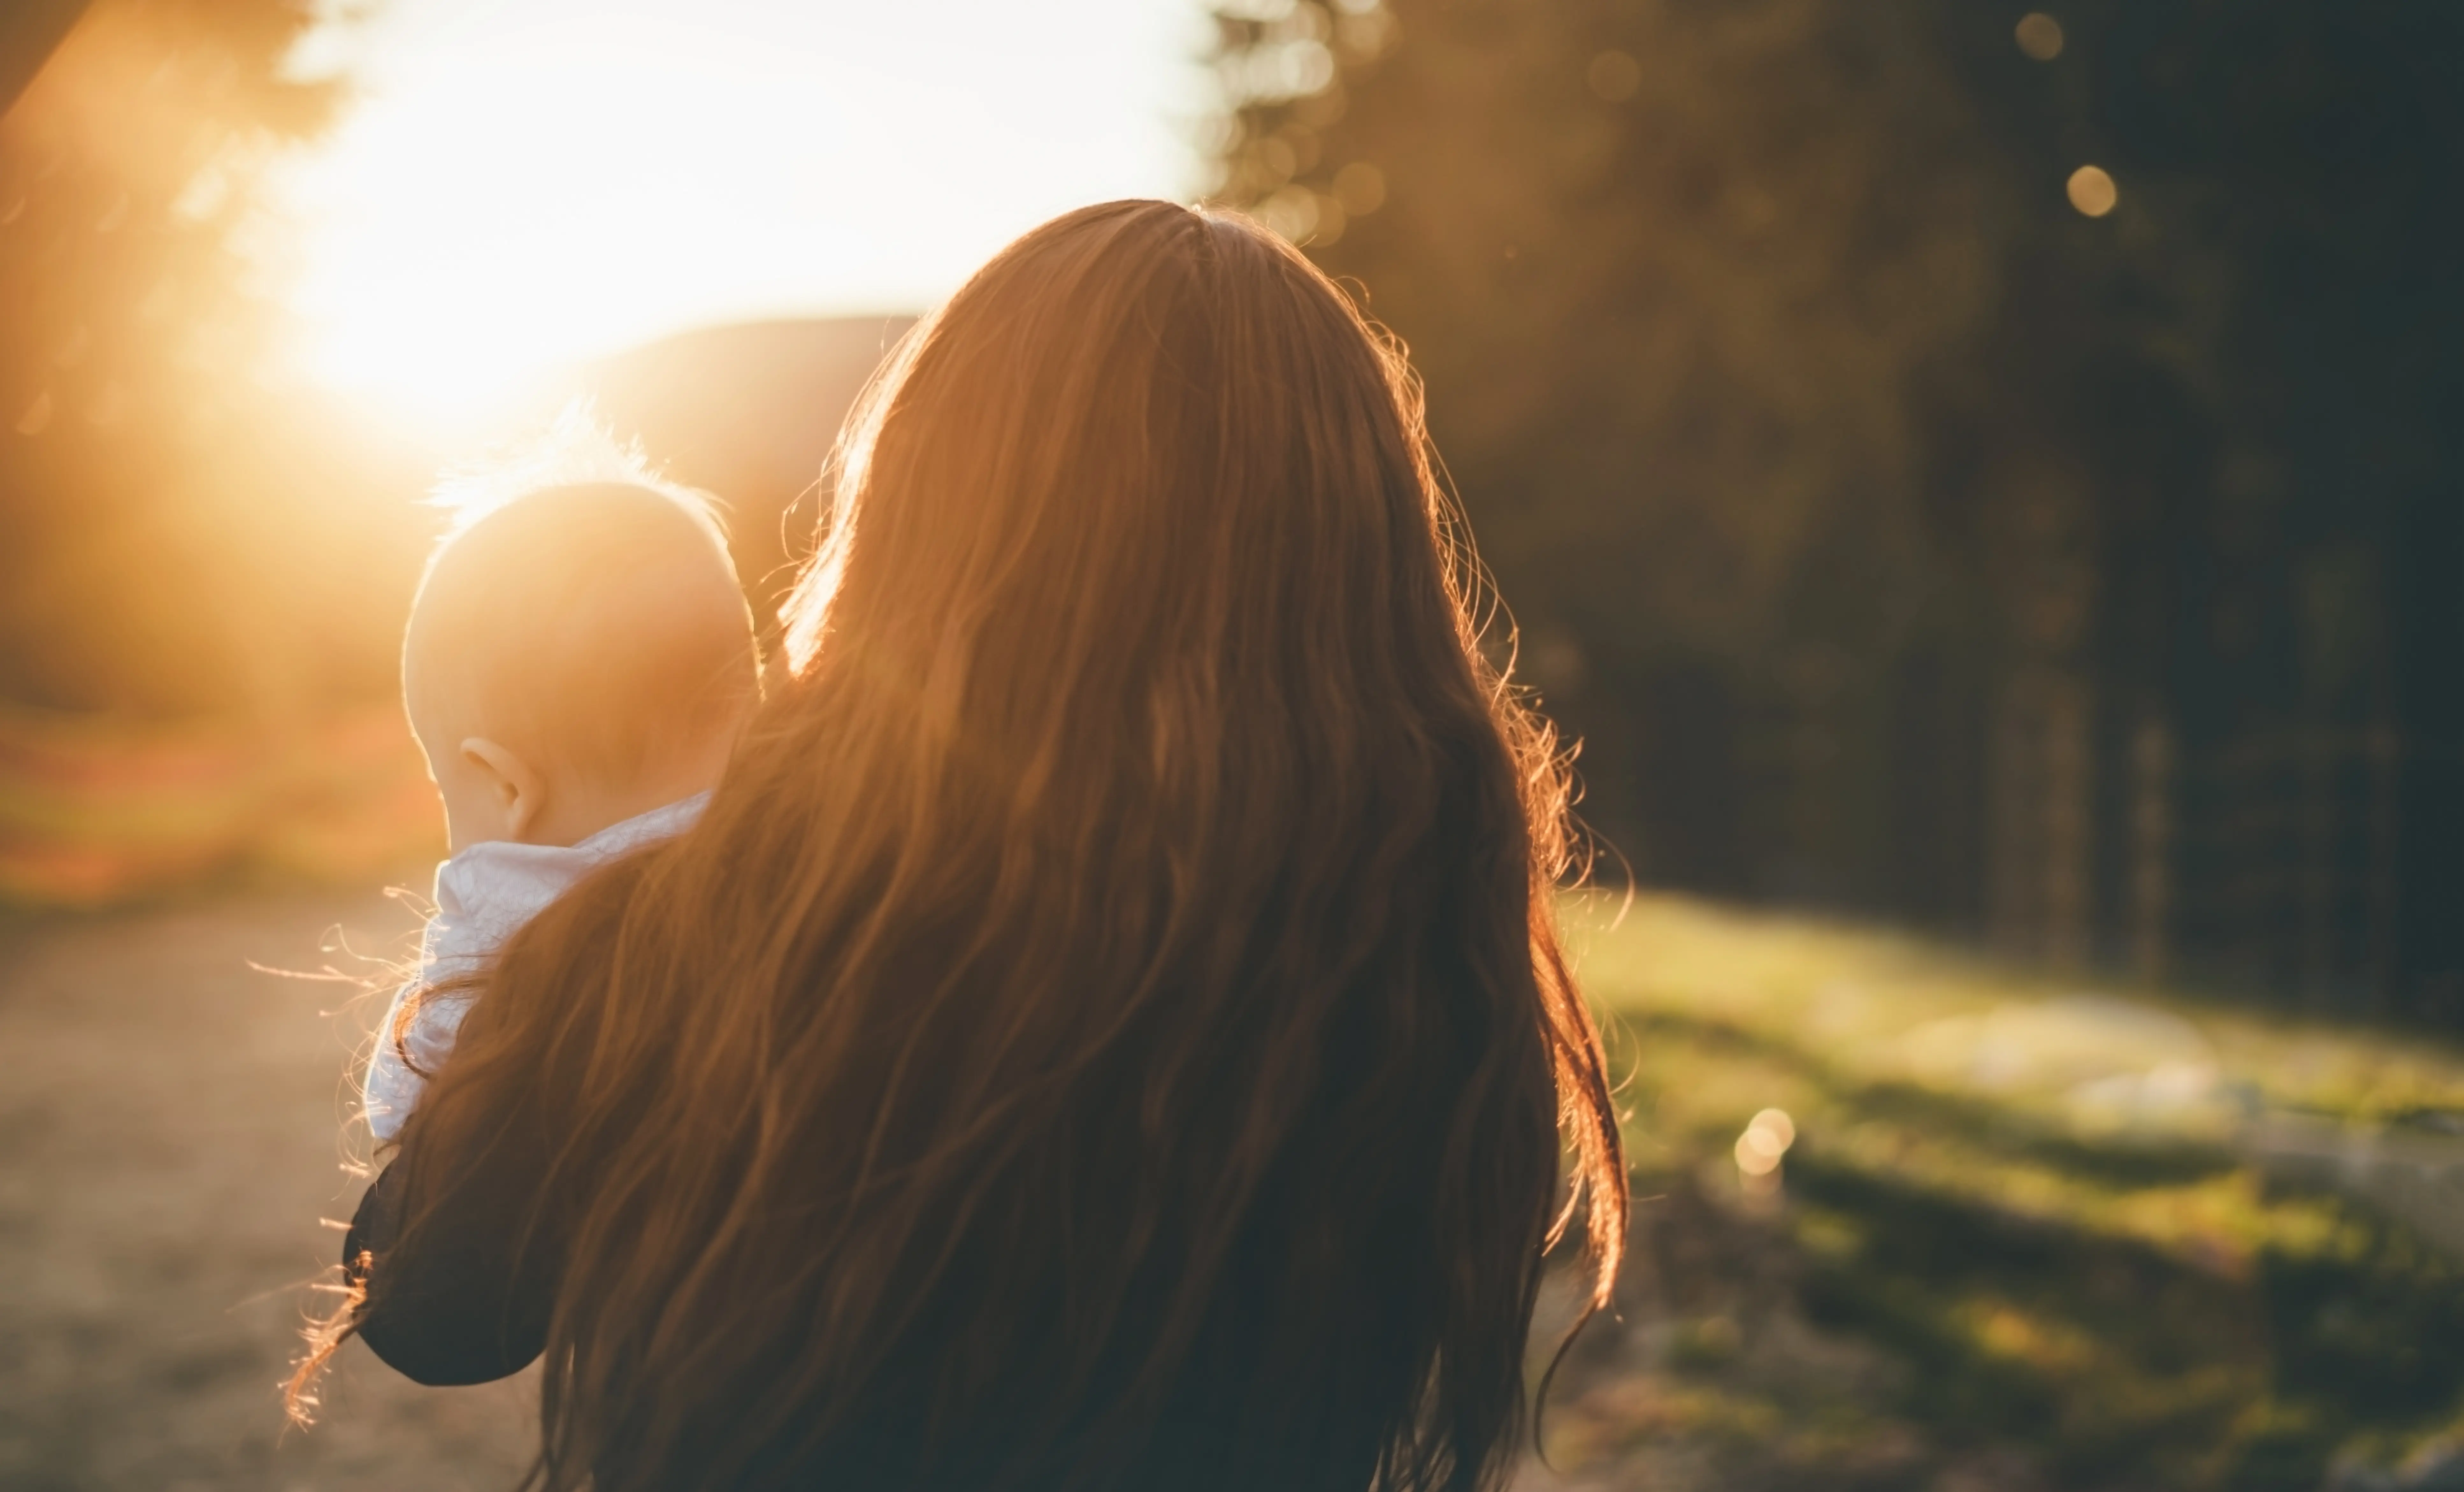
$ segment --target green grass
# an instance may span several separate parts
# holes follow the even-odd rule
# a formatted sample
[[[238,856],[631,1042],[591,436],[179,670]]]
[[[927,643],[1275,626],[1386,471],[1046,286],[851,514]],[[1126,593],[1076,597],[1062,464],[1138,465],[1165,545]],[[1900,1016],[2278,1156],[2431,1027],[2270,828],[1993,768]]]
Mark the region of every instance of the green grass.
[[[2283,1134],[2311,1147],[2394,1147],[2435,1169],[2464,1150],[2422,1119],[2464,1110],[2464,1052],[2415,1037],[2307,1025],[2230,1008],[2003,968],[1907,938],[1657,899],[1571,901],[1569,931],[1619,1072],[1643,1218],[1623,1347],[1576,1366],[1562,1442],[1578,1460],[1687,1442],[1730,1484],[1788,1484],[1795,1463],[1810,1485],[1920,1485],[1969,1457],[2017,1457],[2018,1478],[2059,1486],[2317,1488],[2338,1457],[2386,1463],[2453,1425],[2464,1409],[2464,1267],[2389,1208],[2325,1183],[2333,1164],[2276,1165]],[[1798,1135],[1769,1195],[1740,1175],[1731,1148],[1753,1114],[1786,1110]]]

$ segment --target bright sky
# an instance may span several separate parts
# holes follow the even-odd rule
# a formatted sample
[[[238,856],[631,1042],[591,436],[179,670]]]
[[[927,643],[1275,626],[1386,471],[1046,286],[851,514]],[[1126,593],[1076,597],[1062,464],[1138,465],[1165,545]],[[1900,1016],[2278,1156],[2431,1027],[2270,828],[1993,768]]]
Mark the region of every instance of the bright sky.
[[[1201,182],[1193,137],[1211,104],[1204,6],[1192,0],[386,0],[371,19],[334,24],[303,49],[303,67],[346,69],[363,99],[283,185],[284,216],[299,225],[275,273],[303,323],[303,355],[318,377],[427,418],[462,416],[548,367],[697,324],[775,315],[920,309],[942,298],[1007,238],[1060,211],[1127,194],[1188,198]]]

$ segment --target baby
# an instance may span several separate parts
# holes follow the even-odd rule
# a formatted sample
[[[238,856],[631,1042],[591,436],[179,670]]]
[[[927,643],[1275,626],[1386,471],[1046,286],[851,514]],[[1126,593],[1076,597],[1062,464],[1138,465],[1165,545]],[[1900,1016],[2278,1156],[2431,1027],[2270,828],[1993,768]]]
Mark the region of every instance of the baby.
[[[396,1139],[430,1075],[448,1058],[471,996],[413,997],[445,977],[475,970],[510,935],[595,866],[690,827],[722,770],[760,685],[752,621],[721,534],[703,498],[658,481],[634,462],[613,468],[619,479],[539,486],[486,510],[451,535],[431,559],[414,602],[403,650],[405,704],[446,811],[451,857],[439,866],[419,974],[394,995],[365,1076],[363,1115],[379,1144]]]

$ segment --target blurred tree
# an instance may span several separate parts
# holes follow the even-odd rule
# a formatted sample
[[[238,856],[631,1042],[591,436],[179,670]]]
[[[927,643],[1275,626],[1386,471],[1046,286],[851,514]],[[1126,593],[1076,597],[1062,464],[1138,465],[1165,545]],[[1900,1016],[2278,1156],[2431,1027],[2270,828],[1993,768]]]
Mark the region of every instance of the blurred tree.
[[[5,114],[85,10],[87,0],[24,0],[0,17],[0,114]]]
[[[333,114],[337,85],[288,75],[284,62],[317,11],[311,0],[97,0],[0,122],[0,699],[62,707],[190,711],[285,691],[290,663],[315,648],[297,580],[326,523],[275,452],[273,397],[261,381],[269,315],[249,290],[232,240],[252,210],[252,189],[281,148],[312,136]]]
[[[1777,603],[1846,502],[1866,512],[1877,563],[1896,571],[1910,564],[1911,388],[1989,309],[1996,263],[1980,251],[1976,223],[2003,194],[1970,145],[1967,105],[1925,54],[1930,41],[1902,15],[1805,0],[1653,6],[1600,0],[1538,8],[1464,2],[1341,11],[1284,4],[1275,22],[1232,21],[1243,47],[1314,46],[1326,32],[1350,65],[1327,92],[1297,100],[1251,99],[1223,190],[1308,243],[1331,270],[1363,278],[1376,314],[1417,337],[1457,477],[1484,503],[1484,536],[1499,566],[1551,577],[1527,606],[1578,608],[1606,633],[1762,652],[1785,622]],[[1636,552],[1655,553],[1655,586],[1638,595],[1629,564]],[[1644,411],[1654,438],[1635,439]]]
[[[1243,101],[1222,188],[1365,286],[1373,311],[1409,338],[1429,385],[1439,437],[1526,634],[1528,670],[1587,738],[1591,812],[1650,873],[1721,889],[1842,897],[1880,879],[1888,803],[1836,790],[1841,773],[1871,775],[1882,742],[1858,718],[1960,568],[1942,562],[1925,514],[1926,409],[1991,323],[2021,191],[1983,144],[1935,5],[1872,7],[1802,0],[1653,4],[1595,0],[1540,8],[1471,0],[1414,4],[1267,4],[1223,17],[1227,78]],[[1778,792],[1724,791],[1714,759],[1769,755]],[[1331,65],[1263,64],[1317,48]]]
[[[2464,1003],[2464,936],[2446,910],[2464,884],[2464,697],[2443,676],[2464,635],[2464,527],[2458,248],[2464,11],[2394,0],[2082,0],[2052,13],[1950,0],[1225,0],[1219,60],[1230,100],[1219,193],[1301,242],[1413,345],[1441,444],[1524,633],[1525,669],[1585,742],[1590,813],[1654,880],[1812,901],[1997,933],[2013,949],[2063,961],[2107,955],[2356,999],[2400,985],[2416,1011]]]

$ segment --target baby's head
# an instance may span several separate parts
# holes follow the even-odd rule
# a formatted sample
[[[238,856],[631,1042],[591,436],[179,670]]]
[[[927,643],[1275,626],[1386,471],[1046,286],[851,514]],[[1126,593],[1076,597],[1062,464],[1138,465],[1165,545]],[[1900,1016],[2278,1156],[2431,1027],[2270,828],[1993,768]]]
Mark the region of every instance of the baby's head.
[[[446,807],[451,849],[489,839],[568,845],[618,822],[713,787],[760,688],[752,621],[719,529],[699,497],[648,479],[545,485],[491,507],[450,536],[431,559],[413,606],[404,647],[404,689],[409,716]]]

